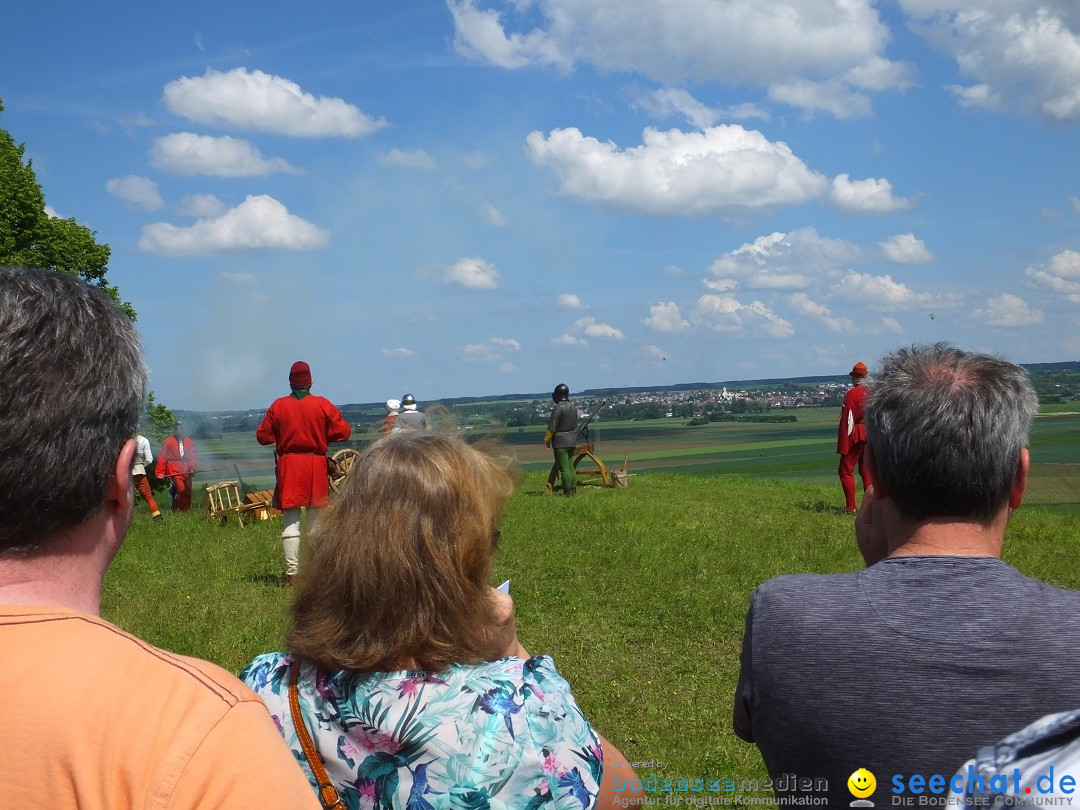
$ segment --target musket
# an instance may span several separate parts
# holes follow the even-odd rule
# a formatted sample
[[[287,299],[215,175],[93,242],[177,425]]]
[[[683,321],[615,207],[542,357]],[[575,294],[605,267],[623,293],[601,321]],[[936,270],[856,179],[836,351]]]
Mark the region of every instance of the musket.
[[[588,415],[582,424],[578,428],[579,432],[584,431],[600,411],[600,410],[606,406],[606,401],[601,401],[592,413]]]
[[[244,482],[237,463],[233,462],[233,468],[236,474],[237,480],[239,484],[239,488],[241,496],[246,496],[247,494],[246,486]]]
[[[166,474],[159,476],[155,475],[156,478],[163,479],[178,477],[194,476],[200,473],[226,470],[228,467],[218,467],[216,468],[202,468],[192,472],[177,473],[171,474]]]

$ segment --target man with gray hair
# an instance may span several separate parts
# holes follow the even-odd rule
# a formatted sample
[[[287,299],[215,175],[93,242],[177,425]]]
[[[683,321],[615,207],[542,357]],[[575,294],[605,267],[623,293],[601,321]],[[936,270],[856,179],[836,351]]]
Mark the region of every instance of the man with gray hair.
[[[916,804],[919,796],[948,792],[948,779],[971,752],[1044,715],[1080,705],[1080,592],[1060,589],[1025,576],[999,559],[1010,515],[1022,502],[1029,472],[1028,431],[1038,402],[1024,369],[1000,359],[939,344],[899,349],[883,359],[866,404],[867,458],[874,485],[856,521],[856,542],[868,567],[856,573],[782,576],[764,583],[751,595],[734,708],[734,732],[758,746],[774,782],[787,774],[827,780],[829,805],[848,805],[853,797],[876,804]],[[861,776],[861,768],[876,776],[876,797],[872,781]],[[780,787],[781,797],[801,795]]]
[[[145,405],[147,374],[134,326],[104,293],[76,278],[48,270],[0,269],[0,518],[0,715],[4,731],[0,749],[0,803],[6,808],[76,807],[97,810],[154,807],[319,807],[314,795],[259,699],[231,675],[213,664],[159,650],[99,618],[102,580],[130,525],[134,501],[131,468],[139,417]]]

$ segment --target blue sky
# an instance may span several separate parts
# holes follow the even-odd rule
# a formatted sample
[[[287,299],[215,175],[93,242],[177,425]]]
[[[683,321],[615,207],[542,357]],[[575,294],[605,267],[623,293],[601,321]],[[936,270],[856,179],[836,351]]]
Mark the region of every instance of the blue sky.
[[[383,400],[411,391],[421,403],[443,397],[606,387],[842,373],[904,343],[944,340],[1029,363],[1080,358],[1080,5],[1074,0],[426,0],[372,0],[361,3],[49,3],[23,4],[0,23],[0,125],[26,145],[51,212],[89,225],[112,249],[109,278],[135,306],[158,400],[184,409],[259,408],[287,390],[287,367],[298,358],[311,363],[317,391],[340,403]]]

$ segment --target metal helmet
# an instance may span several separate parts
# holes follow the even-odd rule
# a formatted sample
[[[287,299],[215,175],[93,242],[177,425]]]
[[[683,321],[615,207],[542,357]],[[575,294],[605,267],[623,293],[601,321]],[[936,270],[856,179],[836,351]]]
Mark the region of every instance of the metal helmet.
[[[553,401],[557,403],[569,399],[570,392],[568,387],[565,383],[560,383],[555,388],[552,394]]]
[[[417,404],[415,399],[412,394],[407,394],[402,397],[401,402],[401,406],[403,407]]]

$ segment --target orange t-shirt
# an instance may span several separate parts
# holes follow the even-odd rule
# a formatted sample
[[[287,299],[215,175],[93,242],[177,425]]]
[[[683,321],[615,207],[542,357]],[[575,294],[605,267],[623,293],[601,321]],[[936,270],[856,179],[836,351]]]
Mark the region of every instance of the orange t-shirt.
[[[236,678],[214,664],[162,651],[97,617],[61,607],[0,605],[0,808],[78,807],[82,810],[124,810],[128,808],[320,808],[316,796],[260,700]]]

